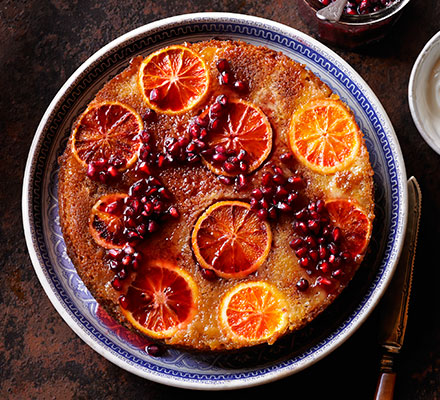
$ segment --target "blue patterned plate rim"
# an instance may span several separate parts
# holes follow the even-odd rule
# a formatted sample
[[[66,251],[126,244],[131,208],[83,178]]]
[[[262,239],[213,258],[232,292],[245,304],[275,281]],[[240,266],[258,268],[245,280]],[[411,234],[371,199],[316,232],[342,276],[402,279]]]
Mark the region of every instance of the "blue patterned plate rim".
[[[28,249],[34,268],[43,288],[57,311],[74,332],[92,348],[113,363],[130,372],[153,381],[173,386],[194,389],[215,390],[243,388],[270,382],[298,372],[312,365],[333,351],[348,339],[366,319],[380,300],[389,283],[400,255],[406,226],[407,197],[406,174],[400,147],[391,123],[378,99],[362,78],[337,54],[311,37],[291,27],[262,18],[232,13],[197,13],[173,17],[151,23],[136,29],[116,39],[102,48],[81,65],[57,93],[45,113],[38,127],[30,149],[24,175],[22,201],[23,224]],[[283,48],[315,62],[316,74],[324,76],[331,73],[336,85],[343,85],[333,90],[350,91],[350,98],[375,126],[370,146],[379,145],[390,183],[384,190],[391,211],[389,229],[383,249],[384,255],[377,272],[366,293],[357,307],[337,329],[303,353],[265,362],[252,368],[235,370],[224,368],[212,373],[181,371],[172,364],[165,366],[151,356],[141,360],[138,356],[117,348],[110,337],[103,337],[92,329],[86,330],[80,319],[85,318],[58,284],[57,278],[50,274],[49,233],[44,231],[42,214],[48,201],[40,190],[48,181],[47,160],[55,151],[52,147],[54,140],[66,132],[57,132],[53,138],[48,132],[48,127],[55,122],[58,110],[70,107],[64,103],[67,94],[72,92],[79,80],[86,80],[86,74],[100,62],[108,62],[110,54],[118,58],[117,50],[130,44],[136,49],[141,39],[162,38],[185,36],[189,33],[196,41],[201,34],[213,36],[224,35],[251,39]],[[128,63],[130,53],[127,49],[125,57]],[[144,53],[149,46],[142,48]]]

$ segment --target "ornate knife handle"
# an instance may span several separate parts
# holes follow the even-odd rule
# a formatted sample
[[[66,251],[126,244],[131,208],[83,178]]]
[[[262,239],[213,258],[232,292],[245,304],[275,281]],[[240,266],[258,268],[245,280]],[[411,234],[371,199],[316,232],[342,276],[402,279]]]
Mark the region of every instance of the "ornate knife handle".
[[[394,353],[387,351],[383,355],[381,361],[380,374],[378,382],[374,399],[377,400],[392,400],[394,396],[394,390],[396,378],[396,374],[393,369],[394,361]]]

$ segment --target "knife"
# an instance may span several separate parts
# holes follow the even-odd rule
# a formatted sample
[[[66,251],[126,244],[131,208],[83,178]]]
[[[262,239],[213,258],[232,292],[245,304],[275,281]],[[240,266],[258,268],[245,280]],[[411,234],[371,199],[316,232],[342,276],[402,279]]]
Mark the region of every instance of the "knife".
[[[408,181],[408,216],[406,234],[402,251],[396,270],[384,297],[382,301],[379,317],[380,323],[378,340],[382,347],[383,353],[381,360],[380,373],[375,396],[375,400],[384,400],[393,399],[396,376],[394,368],[395,357],[400,351],[403,344],[407,323],[410,293],[411,289],[415,255],[421,210],[421,191],[417,180],[412,176]]]

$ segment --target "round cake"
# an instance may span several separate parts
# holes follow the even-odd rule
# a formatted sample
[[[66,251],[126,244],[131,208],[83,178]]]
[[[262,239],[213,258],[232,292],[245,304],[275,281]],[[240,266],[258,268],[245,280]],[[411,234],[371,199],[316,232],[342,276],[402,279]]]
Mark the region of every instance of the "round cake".
[[[328,307],[350,282],[368,250],[374,216],[373,174],[363,136],[350,109],[314,74],[282,53],[238,41],[210,41],[169,46],[143,57],[135,57],[124,71],[106,83],[75,121],[64,154],[60,157],[59,186],[60,221],[68,254],[84,283],[98,302],[115,320],[141,335],[171,346],[208,351],[237,349],[264,343],[271,344],[288,333],[302,328]]]

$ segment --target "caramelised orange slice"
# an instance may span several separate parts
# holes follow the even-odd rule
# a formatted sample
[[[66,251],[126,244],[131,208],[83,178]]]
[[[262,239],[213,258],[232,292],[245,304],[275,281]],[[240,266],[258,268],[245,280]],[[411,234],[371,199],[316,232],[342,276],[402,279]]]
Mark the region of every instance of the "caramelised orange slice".
[[[259,219],[256,214],[252,212],[248,203],[237,201],[222,201],[214,204],[205,211],[199,218],[194,228],[192,236],[192,247],[197,260],[202,267],[214,270],[218,276],[226,278],[241,278],[248,275],[258,269],[266,259],[271,248],[272,234],[268,223]]]
[[[213,149],[221,147],[225,150],[225,154],[231,153],[237,155],[244,150],[246,157],[246,174],[255,170],[263,163],[270,153],[272,148],[272,129],[269,120],[260,108],[248,102],[241,100],[233,100],[228,103],[227,110],[227,115],[225,119],[218,128],[214,130],[208,135],[207,140],[208,147]],[[213,160],[205,157],[204,162],[211,171],[218,175],[234,176],[240,173],[240,169],[228,171],[225,164],[230,161],[225,158],[225,162],[221,165]]]
[[[123,234],[124,228],[123,219],[124,200],[128,195],[124,193],[116,193],[103,196],[98,200],[92,208],[89,218],[89,230],[92,236],[98,245],[108,249],[114,248],[119,249],[123,247],[126,242],[126,239]]]
[[[331,174],[348,167],[354,160],[359,151],[361,140],[361,132],[351,112],[343,102],[338,99],[333,98],[313,100],[297,110],[292,116],[289,133],[289,141],[291,149],[299,161],[314,171],[323,174]]]
[[[129,106],[116,102],[105,102],[89,107],[80,117],[74,129],[72,137],[72,151],[76,158],[85,166],[90,163],[103,160],[119,165],[121,170],[128,168],[137,160],[138,152],[141,145],[140,134],[143,129],[143,121],[137,112]]]
[[[160,50],[151,54],[142,62],[139,72],[139,82],[140,88],[146,102],[149,106],[157,111],[169,114],[178,114],[187,111],[195,106],[203,99],[207,92],[209,83],[209,75],[208,70],[203,60],[193,51],[184,46],[174,45]]]
[[[342,236],[343,240],[341,244],[344,250],[351,252],[354,256],[364,252],[369,242],[372,230],[372,224],[366,213],[362,209],[355,200],[341,199],[334,199],[330,200],[327,200],[325,204],[332,224],[340,228],[342,232]]]
[[[282,293],[273,285],[262,281],[252,281],[238,284],[229,290],[222,298],[219,311],[219,319],[221,327],[224,332],[232,341],[245,344],[251,345],[263,342],[273,343],[280,335],[284,333],[288,322],[288,304]]]
[[[197,310],[198,289],[191,275],[169,262],[161,260],[156,260],[142,266],[138,273],[136,278],[130,285],[124,298],[120,303],[123,314],[132,325],[140,331],[153,338],[167,338],[172,336],[179,330],[184,329],[194,316]]]

